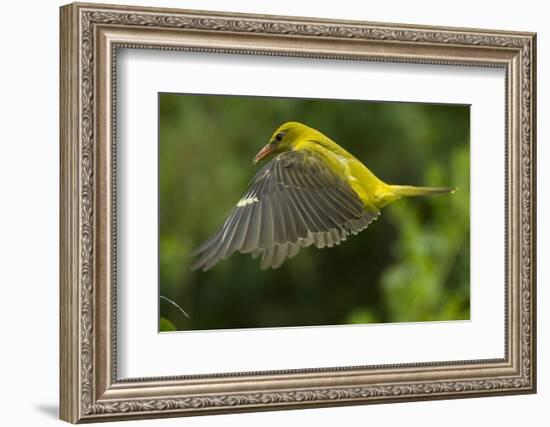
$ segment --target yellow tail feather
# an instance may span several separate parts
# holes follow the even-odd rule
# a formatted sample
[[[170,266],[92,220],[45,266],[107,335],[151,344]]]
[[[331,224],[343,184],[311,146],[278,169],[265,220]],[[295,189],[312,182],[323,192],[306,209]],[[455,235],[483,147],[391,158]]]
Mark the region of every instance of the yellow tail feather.
[[[406,197],[422,196],[427,195],[447,193],[455,193],[459,188],[441,187],[421,187],[411,186],[391,185],[390,188],[397,196]]]

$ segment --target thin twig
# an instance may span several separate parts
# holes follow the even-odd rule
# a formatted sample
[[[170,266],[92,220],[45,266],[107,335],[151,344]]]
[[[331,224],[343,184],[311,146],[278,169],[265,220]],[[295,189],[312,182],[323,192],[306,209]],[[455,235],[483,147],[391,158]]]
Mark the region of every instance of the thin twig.
[[[160,299],[161,298],[167,301],[172,304],[176,307],[181,311],[183,315],[189,319],[190,317],[177,303],[164,296],[160,295]]]

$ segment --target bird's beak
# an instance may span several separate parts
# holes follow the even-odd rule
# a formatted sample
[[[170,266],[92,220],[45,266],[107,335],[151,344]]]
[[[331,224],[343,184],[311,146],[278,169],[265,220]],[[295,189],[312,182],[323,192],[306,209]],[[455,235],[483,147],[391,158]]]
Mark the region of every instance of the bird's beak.
[[[262,148],[254,158],[254,163],[258,163],[268,156],[272,153],[274,148],[273,144],[269,143],[267,145]]]

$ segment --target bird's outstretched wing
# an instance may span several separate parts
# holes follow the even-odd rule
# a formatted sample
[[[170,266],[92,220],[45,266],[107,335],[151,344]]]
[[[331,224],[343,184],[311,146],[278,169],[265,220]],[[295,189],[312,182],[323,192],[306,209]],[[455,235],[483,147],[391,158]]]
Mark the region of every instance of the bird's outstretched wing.
[[[369,212],[347,182],[335,174],[317,154],[304,150],[284,152],[276,157],[259,170],[251,182],[248,190],[232,210],[222,227],[211,237],[195,250],[193,255],[198,258],[191,268],[206,271],[235,252],[251,253],[253,257],[262,256],[261,269],[278,268],[286,258],[296,255],[301,248],[313,245],[319,248],[331,247],[345,240],[349,234],[355,234],[366,228],[379,212]]]

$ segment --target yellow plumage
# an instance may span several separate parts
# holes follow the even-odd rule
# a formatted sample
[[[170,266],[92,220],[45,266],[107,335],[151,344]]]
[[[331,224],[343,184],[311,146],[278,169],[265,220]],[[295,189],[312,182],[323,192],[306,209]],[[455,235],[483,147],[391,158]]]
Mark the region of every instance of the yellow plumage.
[[[373,174],[365,165],[346,150],[317,130],[298,122],[288,122],[281,125],[273,134],[271,141],[279,134],[284,133],[279,149],[275,149],[272,153],[278,153],[287,150],[305,150],[321,156],[333,173],[343,178],[357,194],[367,209],[381,209],[389,203],[393,202],[405,196],[418,196],[439,193],[453,192],[457,189],[436,187],[418,187],[387,184]]]

